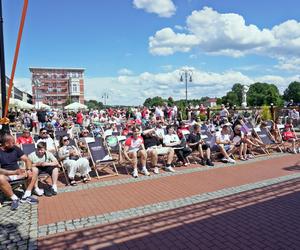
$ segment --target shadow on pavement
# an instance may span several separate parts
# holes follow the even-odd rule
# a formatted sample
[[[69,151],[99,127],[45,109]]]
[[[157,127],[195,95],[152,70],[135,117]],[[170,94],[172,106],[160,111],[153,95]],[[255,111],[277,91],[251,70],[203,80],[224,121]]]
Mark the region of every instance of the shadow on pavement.
[[[300,178],[262,188],[253,190],[213,200],[149,215],[98,226],[78,231],[74,231],[39,239],[39,249],[98,249],[102,248],[121,249],[300,249],[300,215],[299,211],[300,203]]]

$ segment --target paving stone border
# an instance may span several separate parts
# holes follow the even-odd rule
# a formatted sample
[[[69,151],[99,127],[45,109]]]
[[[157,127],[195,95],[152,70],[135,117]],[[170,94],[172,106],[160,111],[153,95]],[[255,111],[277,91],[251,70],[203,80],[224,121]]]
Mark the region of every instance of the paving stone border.
[[[139,175],[139,178],[130,178],[120,179],[105,181],[101,181],[75,186],[67,186],[59,189],[58,191],[59,193],[72,192],[84,190],[94,188],[110,186],[144,181],[156,179],[169,176],[179,175],[205,171],[212,169],[215,169],[227,167],[236,167],[245,165],[266,160],[275,158],[279,158],[288,155],[284,155],[281,153],[275,153],[270,156],[262,156],[246,161],[239,162],[235,164],[223,163],[216,165],[212,167],[204,166],[185,169],[182,168],[173,173],[169,172],[162,172],[158,174],[152,174],[149,176]]]
[[[62,221],[55,223],[44,225],[38,227],[38,237],[44,237],[46,236],[73,230],[86,228],[108,223],[110,223],[126,219],[134,218],[134,217],[147,215],[168,210],[182,207],[194,204],[228,196],[236,194],[243,192],[265,187],[276,184],[300,178],[300,173],[269,179],[262,181],[224,189],[202,194],[192,196],[174,200],[147,205],[103,214],[72,220]]]

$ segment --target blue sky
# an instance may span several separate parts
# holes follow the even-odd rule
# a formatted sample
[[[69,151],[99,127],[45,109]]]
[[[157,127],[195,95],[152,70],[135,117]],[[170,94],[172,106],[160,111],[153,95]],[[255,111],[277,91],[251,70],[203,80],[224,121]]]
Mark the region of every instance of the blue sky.
[[[32,66],[49,67],[82,67],[86,69],[85,79],[86,85],[86,99],[100,99],[104,91],[109,93],[108,104],[141,104],[148,97],[159,95],[165,97],[184,98],[185,85],[179,82],[179,73],[182,68],[193,69],[193,82],[189,84],[189,98],[197,98],[204,96],[223,96],[237,81],[247,85],[259,80],[276,84],[282,92],[292,80],[299,80],[300,60],[300,1],[292,0],[263,1],[211,0],[89,0],[84,1],[74,0],[30,0],[26,20],[16,73],[16,85],[30,91],[30,74],[28,68]],[[6,71],[10,74],[23,0],[3,0]]]

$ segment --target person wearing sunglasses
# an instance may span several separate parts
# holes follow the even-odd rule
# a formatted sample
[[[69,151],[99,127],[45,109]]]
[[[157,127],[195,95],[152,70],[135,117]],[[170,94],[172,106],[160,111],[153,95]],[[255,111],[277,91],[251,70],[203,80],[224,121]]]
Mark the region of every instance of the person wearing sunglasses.
[[[62,136],[60,140],[60,147],[58,153],[59,158],[63,163],[64,167],[67,169],[68,175],[70,182],[70,184],[74,186],[78,184],[76,183],[75,179],[75,175],[78,171],[79,172],[84,183],[88,182],[89,178],[88,179],[88,175],[91,170],[90,165],[89,167],[89,162],[86,158],[80,157],[80,153],[76,148],[75,146],[70,145],[69,137],[67,136]]]
[[[40,142],[45,142],[46,144],[47,150],[51,152],[52,153],[56,153],[56,149],[55,146],[54,141],[49,135],[47,129],[43,128],[41,130],[40,128],[39,139],[37,141],[37,145]]]

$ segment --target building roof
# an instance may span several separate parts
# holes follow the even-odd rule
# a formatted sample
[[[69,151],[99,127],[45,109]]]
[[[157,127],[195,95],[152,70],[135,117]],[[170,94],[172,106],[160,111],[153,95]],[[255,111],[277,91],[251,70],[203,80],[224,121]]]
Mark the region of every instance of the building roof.
[[[210,98],[209,97],[208,102],[216,102],[217,100],[217,98]]]
[[[65,67],[67,68],[60,67],[62,68],[54,67],[29,67],[30,72],[32,72],[34,70],[59,70],[64,71],[62,70],[77,71],[85,71],[85,68],[71,68]]]

